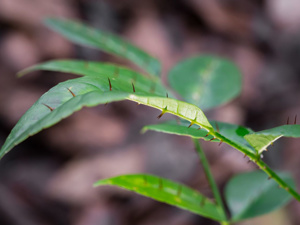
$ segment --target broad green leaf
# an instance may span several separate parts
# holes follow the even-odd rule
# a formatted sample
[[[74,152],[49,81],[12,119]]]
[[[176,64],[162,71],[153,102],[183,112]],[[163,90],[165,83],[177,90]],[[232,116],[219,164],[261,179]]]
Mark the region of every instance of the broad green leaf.
[[[46,25],[61,34],[72,42],[90,47],[97,48],[102,50],[106,52],[129,60],[139,66],[146,71],[153,75],[159,76],[161,72],[161,66],[159,61],[142,50],[115,35],[102,31],[94,29],[85,25],[81,23],[65,19],[50,18],[45,20]]]
[[[125,100],[126,99],[155,108],[159,109],[164,113],[170,113],[193,122],[207,129],[213,129],[204,114],[198,107],[181,101],[152,94],[145,92],[144,87],[137,82],[134,91],[130,80],[116,78],[111,80],[111,89],[106,76],[99,74],[99,76],[87,76],[67,81],[59,84],[48,91],[23,115],[11,132],[0,151],[0,158],[16,145],[45,128],[52,126],[64,118],[70,115],[84,106],[94,106],[98,104],[104,104],[113,101]],[[90,95],[87,93],[97,91],[97,94]],[[119,77],[121,77],[122,70],[121,69]],[[99,95],[103,92],[103,98]]]
[[[192,125],[190,128],[190,123],[186,121],[180,121],[180,125],[175,121],[167,121],[167,122],[145,126],[142,130],[143,133],[149,130],[166,133],[187,136],[194,138],[199,138],[203,139],[207,141],[211,140],[213,137],[212,135],[206,136],[209,133],[205,130],[201,129],[199,131],[198,126]],[[246,149],[250,152],[256,152],[253,148],[243,137],[248,134],[254,132],[250,129],[242,126],[221,122],[217,121],[209,121],[213,127],[215,131],[217,131],[225,137],[238,144]],[[217,139],[214,139],[213,142],[221,142]]]
[[[151,125],[147,125],[142,129],[142,133],[144,133],[149,130],[166,133],[190,137],[200,139],[200,138],[206,140],[206,141],[219,142],[219,140],[217,139],[211,140],[215,137],[211,135],[210,135],[207,130],[202,129],[198,129],[198,127],[194,125],[190,126],[189,128],[190,123],[186,123],[182,121],[181,121],[179,125],[176,121],[167,121],[167,122],[156,124]]]
[[[185,100],[198,106],[203,110],[209,109],[218,106],[227,102],[238,96],[241,90],[241,74],[238,68],[230,61],[214,56],[197,56],[185,60],[177,64],[169,73],[168,77],[170,86],[180,94],[183,98]]]
[[[290,137],[299,138],[300,136],[300,125],[282,125],[284,126],[280,126],[270,129],[261,131],[246,135],[245,138],[254,148],[260,155],[264,150],[267,150],[267,147],[281,137]]]
[[[282,207],[289,202],[292,198],[290,194],[283,189],[278,187],[278,185],[273,179],[269,180],[267,175],[261,171],[255,171],[253,172],[240,174],[231,179],[228,183],[225,189],[225,197],[229,208],[232,215],[232,221],[238,221],[258,216],[265,214]],[[295,184],[291,176],[285,173],[278,173],[283,180],[294,188]]]
[[[133,89],[132,84],[144,92],[161,96],[166,96],[167,90],[158,79],[146,77],[139,73],[128,68],[109,63],[93,62],[89,61],[73,60],[54,60],[43,63],[35,65],[24,70],[18,73],[19,76],[22,76],[30,72],[38,70],[42,70],[62,72],[70,73],[83,76],[97,77],[101,77],[106,79],[106,84],[108,78],[111,78],[112,88],[115,89],[115,81],[129,84],[127,85],[131,90]]]
[[[151,198],[192,212],[215,220],[220,221],[227,220],[222,215],[219,207],[214,203],[210,200],[198,192],[184,185],[174,182],[170,180],[155,176],[151,175],[139,174],[132,175],[123,175],[119,176],[98,181],[93,186],[109,185],[113,185],[121,187]]]

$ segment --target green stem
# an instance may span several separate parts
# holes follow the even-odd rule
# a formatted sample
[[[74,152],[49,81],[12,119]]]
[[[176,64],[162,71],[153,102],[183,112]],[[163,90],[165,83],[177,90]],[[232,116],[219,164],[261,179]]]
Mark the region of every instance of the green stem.
[[[300,201],[300,195],[290,186],[284,181],[269,167],[260,159],[260,155],[250,152],[242,146],[237,143],[230,140],[225,137],[219,133],[212,130],[210,130],[210,133],[219,139],[233,147],[237,149],[249,157],[250,160],[257,164],[260,169],[262,170],[278,183],[281,188],[283,188],[289,193],[298,201]]]
[[[196,150],[198,154],[203,167],[210,186],[211,188],[217,204],[220,208],[225,219],[226,217],[227,219],[225,208],[219,191],[215,181],[211,172],[210,167],[208,163],[207,159],[197,139],[193,139],[193,141],[195,145]],[[229,224],[225,221],[224,221],[220,224],[225,225]]]

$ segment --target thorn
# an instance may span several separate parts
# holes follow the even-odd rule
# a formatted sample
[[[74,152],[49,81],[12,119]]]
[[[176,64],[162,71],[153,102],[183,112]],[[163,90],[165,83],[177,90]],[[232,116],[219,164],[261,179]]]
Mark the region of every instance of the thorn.
[[[271,146],[275,145],[274,144],[274,142],[271,142]]]
[[[219,146],[221,146],[222,142],[223,143],[222,139],[218,145]]]
[[[294,124],[297,124],[297,114],[295,115]]]
[[[202,128],[200,125],[199,128],[197,130],[203,129]]]
[[[55,109],[46,104],[42,103],[45,107],[46,106],[49,110],[50,109],[51,112]]]
[[[269,175],[268,180],[272,179],[271,175],[270,177]]]
[[[252,161],[250,160],[249,159],[247,163],[250,163]]]
[[[157,118],[158,119],[160,119],[165,113],[166,112],[162,112]]]
[[[289,118],[288,116],[286,124],[289,124]]]
[[[135,92],[135,88],[133,83],[132,82],[133,92]]]
[[[208,141],[211,141],[217,139],[214,137],[213,138]]]
[[[205,202],[206,198],[203,196],[201,200],[200,205],[202,208],[205,204]]]
[[[112,91],[112,87],[111,83],[110,78],[108,78],[109,86],[110,91]]]
[[[71,93],[73,97],[76,97],[76,95],[72,92],[70,88],[67,88],[70,93]]]
[[[243,157],[244,158],[246,158],[247,154],[246,156],[246,152]]]
[[[166,91],[166,96],[168,99],[168,93]]]
[[[177,194],[178,198],[180,195],[182,190],[182,186],[180,184],[178,187]]]
[[[194,124],[193,120],[188,127],[189,128]]]
[[[107,106],[108,102],[106,102],[104,106]]]
[[[156,118],[159,119],[165,114],[165,113],[167,109],[167,105],[162,111],[162,113]]]
[[[204,137],[206,137],[210,135],[208,132]]]
[[[216,128],[219,134],[220,130],[217,122],[215,122]]]
[[[286,189],[284,190],[289,191],[289,188],[287,187],[284,188]]]

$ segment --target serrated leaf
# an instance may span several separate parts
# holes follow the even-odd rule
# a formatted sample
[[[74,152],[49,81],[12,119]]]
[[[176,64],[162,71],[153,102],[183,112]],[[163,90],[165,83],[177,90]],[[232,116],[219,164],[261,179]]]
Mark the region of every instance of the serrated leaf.
[[[161,66],[159,61],[147,53],[115,35],[102,31],[94,29],[85,25],[81,23],[65,19],[50,18],[45,20],[46,25],[61,34],[69,40],[75,43],[91,47],[100,49],[106,52],[129,60],[139,66],[146,71],[153,75],[159,76],[161,72]]]
[[[229,208],[232,215],[232,221],[238,221],[262,215],[273,211],[282,207],[289,202],[292,198],[290,194],[281,188],[279,188],[277,183],[273,180],[269,180],[267,175],[260,171],[256,171],[237,175],[230,180],[226,186],[225,191],[225,197]],[[294,188],[295,184],[291,176],[285,173],[279,173],[280,177],[286,182]]]
[[[238,96],[241,90],[241,74],[238,68],[230,61],[214,56],[196,56],[180,62],[169,72],[168,79],[171,87],[181,95],[186,101],[199,106],[202,110],[206,110],[218,106],[227,102]]]
[[[265,150],[269,147],[268,146],[275,142],[278,139],[282,137],[288,137],[299,138],[300,136],[300,125],[282,125],[284,126],[280,126],[270,129],[261,131],[246,135],[245,138],[254,148],[260,155],[264,150]]]
[[[184,185],[174,182],[170,180],[155,176],[151,175],[141,174],[135,174],[133,175],[123,175],[107,179],[101,180],[95,183],[94,186],[109,185],[113,185],[127,189],[133,191],[137,193],[154,199],[158,201],[166,203],[192,212],[218,221],[222,221],[227,220],[222,215],[219,207],[214,203],[210,200],[198,192]]]

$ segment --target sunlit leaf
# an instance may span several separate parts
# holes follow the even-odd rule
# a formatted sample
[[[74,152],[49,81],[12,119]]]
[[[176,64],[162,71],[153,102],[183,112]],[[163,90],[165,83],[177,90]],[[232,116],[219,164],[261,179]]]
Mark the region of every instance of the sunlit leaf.
[[[255,149],[259,154],[261,153],[268,148],[268,146],[272,144],[274,142],[281,137],[288,137],[299,138],[300,136],[300,125],[285,125],[277,127],[270,129],[261,131],[246,135],[245,138]]]
[[[93,186],[109,185],[113,185],[121,187],[135,192],[162,202],[164,202],[177,207],[188,210],[195,213],[215,220],[220,221],[227,220],[222,215],[219,207],[214,203],[210,200],[198,192],[184,185],[174,182],[170,180],[155,176],[151,175],[141,174],[136,174],[132,175],[123,175],[119,176],[98,181]]]

